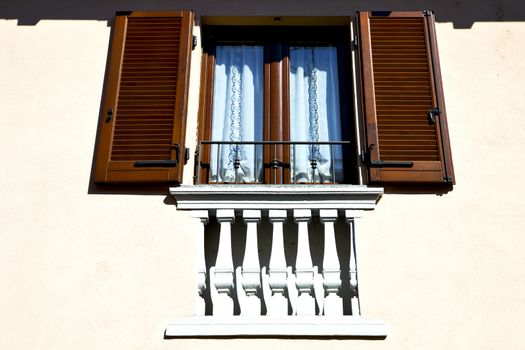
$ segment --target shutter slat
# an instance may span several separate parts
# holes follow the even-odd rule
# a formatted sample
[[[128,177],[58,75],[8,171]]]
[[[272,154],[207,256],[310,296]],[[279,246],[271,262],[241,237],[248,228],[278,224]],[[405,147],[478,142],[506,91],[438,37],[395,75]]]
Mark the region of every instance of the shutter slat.
[[[115,140],[114,143],[117,143],[123,145],[131,145],[129,146],[138,145],[152,145],[150,146],[162,144],[165,142],[162,140],[160,140],[156,138],[151,138],[149,139],[129,139]]]

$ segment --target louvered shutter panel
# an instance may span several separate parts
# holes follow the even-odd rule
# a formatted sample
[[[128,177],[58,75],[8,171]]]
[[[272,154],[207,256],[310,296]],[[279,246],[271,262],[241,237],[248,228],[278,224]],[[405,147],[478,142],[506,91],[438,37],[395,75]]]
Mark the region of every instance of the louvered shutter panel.
[[[429,183],[454,184],[454,178],[439,65],[434,26],[434,15],[429,11],[421,12],[361,12],[358,16],[361,67],[367,144],[366,154],[370,181],[374,183]]]
[[[144,12],[118,13],[114,24],[108,70],[98,144],[95,174],[95,182],[117,183],[122,182],[181,182],[185,151],[184,145],[190,60],[192,45],[193,14],[189,11],[145,13]]]

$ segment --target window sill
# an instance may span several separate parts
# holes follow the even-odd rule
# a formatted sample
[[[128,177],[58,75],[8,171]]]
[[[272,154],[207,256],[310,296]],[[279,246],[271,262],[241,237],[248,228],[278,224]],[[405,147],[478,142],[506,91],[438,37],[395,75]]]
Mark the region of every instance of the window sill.
[[[331,209],[335,208],[342,209],[373,210],[383,194],[384,189],[357,185],[241,185],[199,185],[175,187],[170,188],[170,193],[176,200],[178,210],[219,209]]]
[[[350,316],[330,317],[325,316],[277,317],[262,316],[258,317],[233,316],[229,317],[206,316],[199,316],[173,321],[168,326],[165,333],[166,338],[175,337],[247,337],[251,336],[272,337],[359,337],[385,339],[388,333],[388,328],[383,321]]]

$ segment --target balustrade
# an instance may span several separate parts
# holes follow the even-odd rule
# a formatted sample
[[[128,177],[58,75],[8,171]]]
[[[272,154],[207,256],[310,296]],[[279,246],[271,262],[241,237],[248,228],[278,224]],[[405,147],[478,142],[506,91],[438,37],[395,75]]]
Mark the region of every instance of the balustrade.
[[[358,211],[321,210],[314,215],[310,209],[280,210],[270,210],[262,217],[262,210],[242,210],[236,215],[233,209],[226,210],[222,209],[216,211],[217,222],[220,227],[218,250],[215,264],[209,268],[210,288],[212,316],[230,316],[234,314],[234,302],[238,303],[240,314],[252,316],[263,315],[279,316],[294,315],[300,316],[317,315],[343,316],[343,294],[351,295],[352,315],[359,315],[358,300],[357,266],[355,258],[355,246],[353,225],[356,217],[360,215]],[[268,266],[261,266],[259,259],[258,228],[261,220],[268,220],[272,226],[271,238],[272,247]],[[243,262],[241,266],[234,267],[232,253],[232,224],[235,221],[245,222],[241,229],[246,233]],[[294,261],[286,265],[285,242],[287,234],[292,236],[293,232],[285,232],[284,223],[288,220],[296,224],[297,240],[297,248]],[[201,303],[206,286],[203,268],[206,264],[203,245],[199,250],[197,294]],[[324,241],[322,271],[312,262],[311,240]],[[349,242],[349,248],[341,250],[350,252],[349,256],[343,257],[338,256],[336,235],[347,235],[343,242]],[[208,216],[201,210],[192,216],[198,217],[203,226],[200,236],[208,222]],[[345,232],[336,232],[335,225],[338,220],[349,224]],[[349,275],[344,280],[349,281],[346,286],[342,284],[341,271],[349,271]],[[319,225],[312,226],[313,220],[321,222],[323,229],[319,232]],[[346,268],[341,269],[341,259],[345,259]],[[198,314],[202,314],[203,307],[200,303]],[[266,312],[262,312],[262,302],[266,307]],[[347,289],[348,293],[341,293],[341,289]],[[204,239],[199,239],[199,244],[204,244]],[[234,292],[237,297],[235,301]]]
[[[360,336],[385,337],[388,330],[382,321],[363,318],[361,314],[356,254],[356,223],[363,212],[374,208],[383,190],[358,186],[258,187],[255,193],[252,186],[217,186],[209,186],[171,189],[179,210],[191,210],[191,216],[198,220],[196,256],[197,260],[196,316],[169,323],[165,336],[246,336],[263,335],[324,336]]]

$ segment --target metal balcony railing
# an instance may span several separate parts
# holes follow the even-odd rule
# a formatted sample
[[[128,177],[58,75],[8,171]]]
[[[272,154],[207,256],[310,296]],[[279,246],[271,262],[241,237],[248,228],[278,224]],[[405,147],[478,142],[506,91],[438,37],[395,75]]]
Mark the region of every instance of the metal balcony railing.
[[[198,148],[197,171],[197,183],[270,183],[277,184],[283,182],[282,170],[289,169],[289,178],[285,181],[292,184],[303,183],[337,183],[341,181],[342,173],[343,154],[344,148],[350,146],[350,141],[200,141]],[[263,172],[269,168],[270,176],[264,177]],[[202,169],[208,169],[204,173]]]

